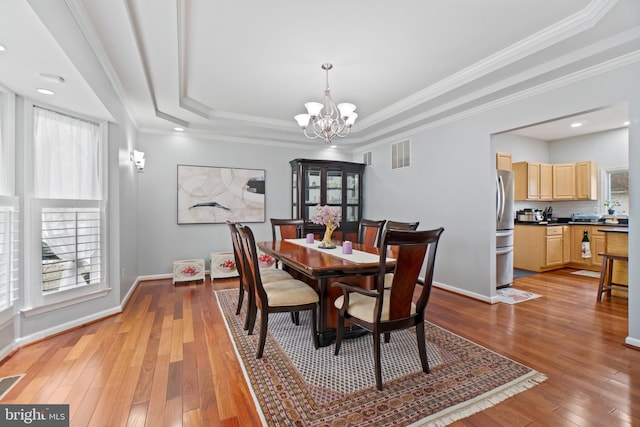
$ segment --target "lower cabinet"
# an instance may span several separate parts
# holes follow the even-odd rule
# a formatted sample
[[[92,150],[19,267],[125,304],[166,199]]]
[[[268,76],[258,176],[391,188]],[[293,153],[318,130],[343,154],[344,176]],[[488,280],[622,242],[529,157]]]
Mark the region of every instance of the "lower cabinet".
[[[570,253],[569,246],[569,241],[565,240],[569,233],[569,226],[561,226],[516,225],[514,228],[514,267],[531,271],[541,272],[561,267],[567,263],[568,254]]]
[[[600,269],[602,262],[602,258],[597,254],[605,250],[605,240],[604,233],[598,230],[603,226],[595,226],[587,225],[583,226],[575,225],[571,225],[571,258],[570,266],[578,268],[582,268],[596,271]],[[589,238],[591,258],[582,258],[582,242],[585,229]]]

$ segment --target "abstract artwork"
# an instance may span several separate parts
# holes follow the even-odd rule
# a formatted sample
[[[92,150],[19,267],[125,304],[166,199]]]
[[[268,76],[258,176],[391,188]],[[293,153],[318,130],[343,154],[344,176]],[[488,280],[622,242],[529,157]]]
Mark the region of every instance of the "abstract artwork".
[[[177,208],[178,224],[203,224],[232,222],[265,222],[265,171],[260,169],[241,169],[217,167],[178,165],[177,174],[178,197]]]

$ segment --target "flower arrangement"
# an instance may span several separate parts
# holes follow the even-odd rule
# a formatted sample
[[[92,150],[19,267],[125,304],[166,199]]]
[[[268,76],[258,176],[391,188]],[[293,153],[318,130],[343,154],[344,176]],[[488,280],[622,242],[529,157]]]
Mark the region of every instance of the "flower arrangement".
[[[341,212],[340,208],[324,205],[326,206],[316,205],[316,214],[312,215],[310,219],[312,223],[317,224],[325,225],[326,228],[323,239],[318,247],[328,249],[336,247],[331,240],[331,235],[340,224],[341,218]]]
[[[338,227],[341,220],[341,212],[340,208],[336,208],[326,205],[322,206],[318,204],[315,208],[317,213],[311,216],[310,219],[312,223],[317,224],[325,225],[334,224]]]

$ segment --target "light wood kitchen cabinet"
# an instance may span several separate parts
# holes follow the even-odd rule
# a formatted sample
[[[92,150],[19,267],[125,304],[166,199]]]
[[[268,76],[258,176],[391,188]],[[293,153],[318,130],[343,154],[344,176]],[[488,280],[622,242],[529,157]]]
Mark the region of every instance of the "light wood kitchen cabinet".
[[[598,196],[598,170],[597,163],[592,161],[577,162],[575,166],[576,182],[576,198],[580,200],[597,200]]]
[[[571,265],[577,268],[583,268],[596,271],[601,267],[602,261],[602,257],[598,256],[598,252],[603,252],[605,248],[605,243],[604,232],[598,231],[601,226],[579,225],[571,225]],[[591,258],[582,258],[582,241],[584,233],[584,230],[587,230],[589,239],[590,246]]]
[[[540,163],[536,162],[514,162],[512,166],[514,173],[514,200],[552,200],[553,194],[553,188],[552,184],[553,174],[553,169],[551,164]]]
[[[516,225],[514,228],[514,267],[531,271],[541,272],[561,267],[565,264],[565,250],[564,245],[570,243],[564,241],[565,236],[564,227],[569,228],[568,226],[553,226],[523,225]]]
[[[553,164],[552,167],[553,175],[552,173],[553,200],[574,200],[576,196],[575,183],[575,163],[563,163],[561,164]]]
[[[553,200],[553,168],[551,164],[539,163],[539,200]]]
[[[544,267],[554,267],[563,265],[563,240],[562,227],[554,226],[556,227],[546,227],[546,263]]]
[[[590,234],[591,252],[592,255],[591,260],[591,265],[597,268],[601,267],[603,259],[598,254],[605,251],[605,236],[603,232],[598,230],[602,227],[591,226]]]
[[[540,193],[539,190],[539,169],[540,164],[531,162],[514,162],[512,166],[514,174],[514,200],[539,200]]]
[[[563,264],[569,264],[571,261],[571,227],[566,225],[562,226],[563,242]]]
[[[511,153],[501,152],[496,152],[496,169],[503,170],[512,170],[512,155]]]

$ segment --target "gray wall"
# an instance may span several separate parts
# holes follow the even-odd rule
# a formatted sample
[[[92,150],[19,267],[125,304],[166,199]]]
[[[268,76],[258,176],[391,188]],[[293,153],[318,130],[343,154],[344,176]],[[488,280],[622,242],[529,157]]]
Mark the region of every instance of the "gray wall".
[[[366,216],[420,220],[423,227],[445,226],[437,262],[435,280],[445,287],[483,299],[488,299],[495,294],[495,211],[494,178],[496,142],[491,139],[492,134],[596,108],[628,101],[631,121],[629,132],[629,148],[631,191],[630,245],[629,252],[632,260],[640,256],[640,229],[632,225],[640,222],[640,151],[640,134],[639,123],[640,93],[637,76],[640,72],[640,64],[634,64],[599,75],[578,80],[565,86],[519,98],[509,102],[503,101],[492,109],[483,109],[476,114],[464,117],[454,122],[431,125],[407,135],[412,141],[412,167],[404,170],[391,170],[389,164],[390,141],[360,150],[353,156],[360,159],[362,151],[371,151],[374,164],[365,176]],[[640,289],[631,289],[629,293],[629,341],[640,346]],[[630,283],[640,283],[640,263],[631,262],[629,267]]]
[[[234,143],[205,139],[199,139],[176,133],[164,135],[141,134],[139,138],[139,149],[145,152],[146,162],[144,173],[139,174],[137,204],[140,216],[137,233],[139,245],[139,274],[143,276],[171,273],[173,260],[199,258],[204,259],[208,270],[211,252],[232,250],[228,227],[224,224],[199,224],[177,225],[177,164],[252,169],[265,169],[266,187],[266,202],[265,223],[249,223],[258,240],[271,240],[270,217],[291,218],[291,168],[288,161],[298,158],[350,160],[350,155],[328,148],[317,142],[309,142],[309,149],[267,146],[259,144]]]

